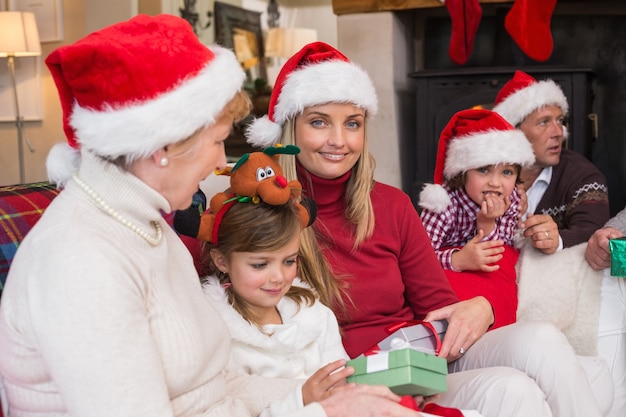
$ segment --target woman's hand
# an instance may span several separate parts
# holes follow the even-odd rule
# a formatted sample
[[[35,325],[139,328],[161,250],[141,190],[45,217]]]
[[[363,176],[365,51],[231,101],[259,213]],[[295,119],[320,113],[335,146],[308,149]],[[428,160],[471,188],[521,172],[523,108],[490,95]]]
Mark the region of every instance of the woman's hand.
[[[429,321],[447,319],[448,325],[440,351],[439,356],[445,358],[450,362],[460,358],[477,340],[485,334],[489,327],[494,321],[494,314],[491,304],[482,295],[468,300],[458,302],[454,304],[429,312],[424,320]]]
[[[606,228],[599,229],[592,235],[588,241],[585,253],[585,258],[591,267],[596,271],[610,267],[610,260],[611,256],[609,246],[609,240],[625,236],[622,232],[616,229],[609,227],[604,227]]]
[[[399,403],[401,397],[391,392],[386,386],[374,386],[349,384],[332,390],[336,393],[341,395],[333,395],[326,398],[320,402],[327,416],[328,417],[381,417],[385,416],[404,417],[420,417],[420,413],[404,406]]]
[[[535,248],[546,254],[552,254],[556,252],[559,246],[560,238],[558,227],[554,220],[549,215],[529,214],[526,220],[520,223],[520,227],[524,230],[524,237],[529,238]]]
[[[330,363],[321,368],[307,379],[302,388],[303,403],[306,405],[312,402],[318,402],[331,395],[333,389],[347,384],[346,378],[354,373],[354,368],[350,367],[345,368],[346,360],[342,359]]]

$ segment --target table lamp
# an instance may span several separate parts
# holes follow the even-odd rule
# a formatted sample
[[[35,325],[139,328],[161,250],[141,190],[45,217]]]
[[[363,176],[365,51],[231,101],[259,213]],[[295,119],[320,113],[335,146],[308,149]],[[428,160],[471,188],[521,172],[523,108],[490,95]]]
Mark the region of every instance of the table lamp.
[[[2,11],[0,14],[0,58],[8,58],[7,64],[11,78],[13,90],[15,111],[16,115],[16,124],[18,135],[19,170],[20,180],[20,184],[25,182],[24,164],[23,131],[22,118],[20,114],[17,88],[15,72],[15,58],[20,57],[37,56],[41,54],[41,47],[35,18],[34,14],[30,12],[8,11]]]

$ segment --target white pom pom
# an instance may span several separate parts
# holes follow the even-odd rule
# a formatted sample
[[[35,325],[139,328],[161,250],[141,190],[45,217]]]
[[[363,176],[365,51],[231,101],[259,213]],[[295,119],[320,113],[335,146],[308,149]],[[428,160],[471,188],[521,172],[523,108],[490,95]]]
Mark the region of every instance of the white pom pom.
[[[70,147],[67,143],[61,143],[53,146],[50,151],[47,158],[46,165],[49,181],[56,184],[58,188],[63,188],[65,184],[71,177],[73,173],[77,171],[81,163],[81,157],[79,151]]]
[[[431,184],[426,184],[420,194],[419,203],[420,207],[430,210],[436,213],[440,213],[446,210],[446,209],[451,203],[449,195],[441,185]]]
[[[266,148],[277,144],[282,135],[282,130],[281,126],[270,120],[266,114],[265,116],[256,119],[250,124],[246,130],[246,134],[247,142],[253,146],[259,148]]]

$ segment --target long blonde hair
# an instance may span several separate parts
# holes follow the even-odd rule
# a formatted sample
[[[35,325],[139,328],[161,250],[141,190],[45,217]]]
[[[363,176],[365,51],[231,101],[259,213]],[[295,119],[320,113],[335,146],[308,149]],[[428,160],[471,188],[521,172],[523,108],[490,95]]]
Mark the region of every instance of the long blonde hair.
[[[348,221],[355,226],[355,242],[354,246],[355,251],[361,243],[372,236],[375,224],[375,218],[370,194],[374,184],[375,161],[368,148],[367,129],[366,124],[364,134],[364,142],[361,154],[353,169],[353,174],[348,183],[346,193],[346,205],[345,216]],[[280,141],[284,145],[297,145],[295,135],[295,119],[291,118],[285,123]],[[297,179],[295,159],[281,157],[280,162],[287,179]],[[302,184],[305,189],[310,188],[310,184]]]
[[[363,150],[353,170],[353,174],[347,184],[345,217],[348,222],[354,225],[354,242],[353,251],[357,250],[361,243],[372,236],[375,224],[375,218],[370,194],[374,184],[375,161],[368,148],[367,131],[365,126]],[[339,306],[345,313],[345,304],[343,297],[347,298],[346,289],[341,280],[333,274],[327,261],[321,253],[320,246],[326,239],[328,233],[318,219],[310,229],[303,232],[301,240],[301,250],[306,251],[308,259],[316,259],[316,265],[312,265],[310,271],[302,271],[301,276],[307,283],[317,289],[322,302],[332,308]],[[283,127],[280,143],[284,145],[296,145],[295,130],[295,118],[290,118]],[[295,158],[281,156],[279,161],[288,180],[297,179],[296,165]],[[311,189],[311,184],[302,184],[304,189]]]

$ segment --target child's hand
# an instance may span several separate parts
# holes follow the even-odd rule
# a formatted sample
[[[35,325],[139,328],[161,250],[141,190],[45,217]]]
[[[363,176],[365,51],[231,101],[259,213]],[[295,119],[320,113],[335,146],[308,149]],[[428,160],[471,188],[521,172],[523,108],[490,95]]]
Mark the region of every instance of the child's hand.
[[[453,267],[456,271],[473,270],[478,270],[488,272],[492,272],[499,269],[499,265],[492,265],[502,259],[502,253],[504,252],[503,241],[499,240],[487,241],[482,242],[484,235],[482,228],[476,236],[469,241],[466,245],[459,250],[453,253],[451,261]]]
[[[333,388],[347,384],[346,378],[354,373],[354,368],[350,367],[345,367],[346,360],[342,359],[330,363],[317,371],[303,384],[302,391],[304,405],[319,401],[332,395]]]
[[[499,196],[495,194],[486,194],[483,201],[481,202],[481,206],[480,210],[477,215],[477,220],[494,220],[503,215],[507,211],[511,204],[511,200],[510,197],[505,197]]]

